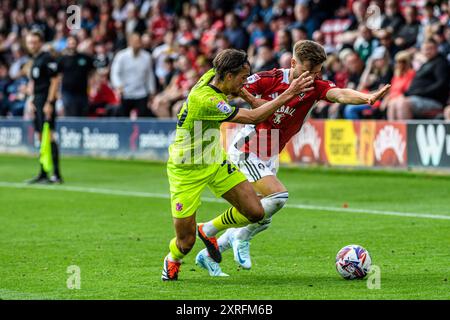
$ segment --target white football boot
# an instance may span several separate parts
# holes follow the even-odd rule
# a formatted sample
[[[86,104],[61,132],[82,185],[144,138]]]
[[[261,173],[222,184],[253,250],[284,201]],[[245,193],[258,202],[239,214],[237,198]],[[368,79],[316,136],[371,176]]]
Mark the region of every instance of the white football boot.
[[[242,240],[238,239],[235,237],[235,233],[233,233],[229,238],[229,242],[231,247],[232,247],[234,255],[234,259],[242,268],[247,270],[251,268],[252,262],[251,264],[250,249],[250,241],[248,240]]]
[[[215,262],[208,254],[206,249],[202,249],[197,255],[195,260],[195,264],[202,268],[206,269],[208,272],[210,276],[217,277],[228,277],[229,275],[225,273],[223,273],[219,264],[219,263]]]

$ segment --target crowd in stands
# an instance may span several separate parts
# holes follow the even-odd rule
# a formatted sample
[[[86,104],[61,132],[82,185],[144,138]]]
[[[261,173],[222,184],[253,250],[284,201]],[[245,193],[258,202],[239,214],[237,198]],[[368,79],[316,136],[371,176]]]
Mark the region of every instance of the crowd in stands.
[[[450,0],[335,0],[184,0],[93,0],[79,1],[81,17],[79,28],[68,25],[72,13],[66,9],[77,2],[65,0],[2,0],[0,4],[0,116],[22,116],[28,119],[33,115],[28,107],[30,60],[24,45],[26,33],[37,28],[45,35],[46,47],[57,59],[62,80],[60,95],[56,107],[59,116],[120,117],[175,117],[189,91],[201,75],[212,67],[212,60],[216,53],[227,48],[235,48],[247,51],[254,72],[279,68],[289,68],[293,45],[297,40],[310,39],[323,45],[328,55],[322,74],[323,78],[335,82],[337,86],[370,92],[387,83],[393,84],[390,92],[382,101],[372,106],[338,105],[320,101],[311,116],[318,118],[376,119],[397,120],[419,118],[450,120]],[[75,75],[72,68],[78,68]]]

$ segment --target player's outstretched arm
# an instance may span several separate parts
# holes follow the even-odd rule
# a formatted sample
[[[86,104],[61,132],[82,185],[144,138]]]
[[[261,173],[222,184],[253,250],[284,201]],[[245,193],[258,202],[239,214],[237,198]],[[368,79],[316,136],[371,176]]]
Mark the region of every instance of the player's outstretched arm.
[[[312,83],[313,85],[313,80],[311,76],[308,76],[309,72],[305,72],[298,78],[293,81],[288,89],[275,99],[271,101],[267,101],[259,107],[255,109],[250,110],[242,108],[239,110],[235,117],[228,121],[232,122],[248,124],[256,124],[261,122],[265,120],[272,114],[280,107],[294,97],[295,95],[312,90],[313,90]]]
[[[259,107],[266,103],[268,100],[261,99],[254,96],[250,93],[244,88],[243,87],[240,91],[240,92],[239,96],[245,101],[254,109]]]
[[[353,105],[367,104],[371,105],[385,96],[392,85],[388,84],[383,87],[375,92],[371,93],[364,93],[351,89],[345,89],[337,88],[331,89],[327,92],[326,96],[328,100],[339,103],[344,104],[355,104]]]

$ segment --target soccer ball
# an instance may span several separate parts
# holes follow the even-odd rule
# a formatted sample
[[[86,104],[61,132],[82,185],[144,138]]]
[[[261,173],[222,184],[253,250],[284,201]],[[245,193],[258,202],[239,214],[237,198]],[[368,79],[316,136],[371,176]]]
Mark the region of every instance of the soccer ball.
[[[337,253],[336,260],[336,269],[339,274],[345,279],[349,280],[356,279],[363,279],[370,270],[371,264],[371,259],[368,251],[361,246],[357,245],[348,245],[343,248]]]

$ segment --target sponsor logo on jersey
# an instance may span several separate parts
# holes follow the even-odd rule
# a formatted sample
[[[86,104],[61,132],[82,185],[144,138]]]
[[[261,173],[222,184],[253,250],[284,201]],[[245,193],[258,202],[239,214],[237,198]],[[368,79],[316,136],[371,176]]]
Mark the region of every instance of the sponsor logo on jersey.
[[[225,101],[221,101],[217,104],[217,108],[223,113],[228,114],[226,113],[231,113],[232,111],[232,109],[230,105],[228,105]]]
[[[281,122],[285,117],[287,115],[293,116],[295,111],[295,108],[283,105],[278,109],[274,115],[273,122],[276,124],[280,124]]]
[[[250,84],[254,83],[260,79],[261,79],[259,75],[255,74],[252,75],[247,78],[247,84]]]

